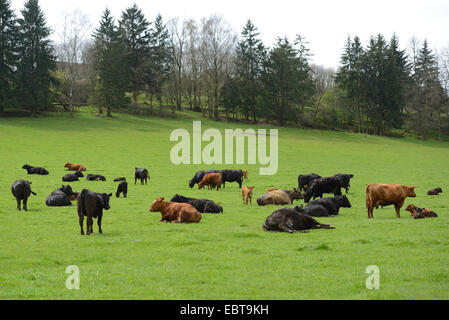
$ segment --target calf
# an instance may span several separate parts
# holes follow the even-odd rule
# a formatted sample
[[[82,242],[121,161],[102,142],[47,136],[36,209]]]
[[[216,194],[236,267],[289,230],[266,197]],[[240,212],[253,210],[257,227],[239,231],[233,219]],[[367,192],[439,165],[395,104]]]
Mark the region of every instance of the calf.
[[[183,223],[198,223],[201,221],[202,215],[200,212],[191,205],[187,203],[179,203],[164,201],[163,197],[154,200],[152,204],[149,209],[149,211],[154,212],[161,212],[161,218],[160,222]]]
[[[123,197],[126,198],[127,198],[127,195],[128,185],[126,181],[122,181],[118,186],[116,193],[116,197],[119,198],[121,193],[123,193]]]
[[[145,184],[147,184],[147,180],[151,179],[150,178],[149,174],[147,169],[143,168],[135,168],[135,185],[138,179],[140,179],[142,185],[143,185],[145,181]]]
[[[58,206],[56,207],[65,206],[71,206],[72,204],[70,200],[70,199],[74,194],[72,189],[69,184],[66,186],[62,185],[62,187],[54,191],[46,198],[46,202],[45,202],[47,206]]]
[[[87,181],[106,181],[106,178],[103,176],[99,174],[88,174],[86,178]]]
[[[342,181],[340,178],[333,176],[335,177],[330,177],[315,179],[310,186],[305,192],[304,199],[307,204],[313,196],[313,201],[318,197],[322,198],[324,193],[332,193],[335,195],[342,195],[341,190],[342,185]]]
[[[198,199],[185,197],[177,194],[175,195],[174,195],[170,201],[173,202],[183,203],[187,203],[191,205],[200,212],[203,213],[222,213],[223,211],[223,207],[215,203],[214,201],[206,199]]]
[[[427,192],[427,195],[440,195],[438,194],[443,192],[441,188],[434,188],[436,189],[432,189]]]
[[[34,167],[27,164],[24,164],[22,168],[22,169],[26,169],[28,174],[29,174],[48,175],[49,173],[45,168],[39,167]]]
[[[340,207],[351,208],[351,204],[345,195],[343,196],[338,196],[331,198],[325,198],[314,200],[308,203],[305,209],[306,214],[317,217],[318,216],[325,216],[338,215]],[[324,212],[322,211],[324,207]]]
[[[406,208],[405,210],[409,211],[414,218],[415,219],[421,219],[429,217],[438,217],[437,213],[436,213],[431,210],[430,209],[417,207],[412,204],[409,204]]]
[[[290,233],[299,232],[309,232],[305,230],[314,229],[336,229],[326,224],[322,224],[317,221],[313,218],[305,214],[301,207],[295,207],[295,209],[285,208],[279,209],[274,212],[268,217],[263,225],[263,229],[266,231],[275,232],[286,232]]]
[[[73,171],[86,171],[86,167],[80,164],[73,164],[68,162],[63,166],[68,169],[66,170]]]
[[[252,206],[252,193],[255,186],[250,187],[246,186],[242,188],[242,198],[243,204],[248,204],[248,198]]]
[[[312,174],[304,175],[299,175],[298,178],[298,188],[301,192],[302,191],[307,187],[316,179],[322,178],[320,177],[322,176],[313,173]]]
[[[189,181],[189,187],[192,188],[194,187],[194,185],[200,182],[204,176],[205,175],[209,173],[218,173],[221,171],[219,170],[202,170],[204,171],[199,171],[195,173],[194,177],[190,180]]]
[[[74,173],[70,174],[66,174],[66,175],[62,177],[62,181],[65,182],[70,182],[79,181],[79,178],[84,177],[83,173],[81,171],[77,171]]]
[[[215,186],[216,186],[216,189],[218,192],[222,184],[222,174],[220,173],[209,173],[205,175],[204,175],[203,179],[198,183],[198,189],[202,189],[205,185],[207,185],[209,190]]]
[[[84,215],[86,218],[86,235],[93,233],[93,218],[97,218],[99,233],[102,233],[101,224],[103,212],[103,209],[108,210],[110,209],[109,200],[113,193],[108,194],[104,193],[96,193],[86,189],[83,189],[77,198],[77,208],[79,220],[79,224],[81,229],[81,235],[84,235],[83,224]]]
[[[397,217],[400,218],[400,210],[404,203],[406,197],[416,197],[415,188],[414,186],[406,186],[398,184],[369,184],[366,188],[366,205],[368,212],[368,218],[373,218],[373,210],[379,206],[386,207],[384,206],[394,205],[395,207]]]
[[[36,195],[31,189],[31,186],[29,186],[33,183],[26,180],[18,180],[14,182],[13,183],[11,187],[11,191],[15,198],[16,198],[17,204],[17,208],[20,212],[21,208],[21,202],[23,202],[23,208],[26,212],[27,210],[27,201],[29,197],[31,194]]]

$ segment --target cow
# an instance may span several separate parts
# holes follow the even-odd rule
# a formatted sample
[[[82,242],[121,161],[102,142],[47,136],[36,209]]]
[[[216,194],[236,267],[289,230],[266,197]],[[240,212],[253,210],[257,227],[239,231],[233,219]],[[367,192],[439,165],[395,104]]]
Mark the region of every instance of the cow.
[[[400,210],[404,203],[406,197],[416,197],[415,188],[414,186],[408,186],[397,184],[369,184],[366,188],[366,205],[368,212],[368,218],[373,218],[373,212],[374,208],[383,207],[391,205],[395,205],[396,214],[397,218],[400,218]]]
[[[67,174],[62,177],[62,181],[65,182],[70,182],[79,181],[79,178],[84,177],[83,173],[80,171],[76,171],[76,172],[71,174]]]
[[[412,204],[409,204],[406,208],[405,210],[410,212],[414,219],[421,219],[429,217],[438,217],[437,213],[431,210],[430,209],[417,207]]]
[[[44,175],[48,175],[49,173],[49,171],[44,168],[40,167],[34,167],[27,164],[24,164],[22,167],[22,169],[26,169],[27,170],[27,174],[33,174]]]
[[[21,202],[23,202],[23,207],[24,211],[27,211],[27,203],[28,199],[31,194],[36,195],[38,195],[36,193],[31,190],[31,186],[29,186],[33,183],[26,180],[17,180],[12,184],[11,189],[11,191],[15,198],[16,198],[17,204],[17,208],[20,212],[21,208]]]
[[[305,193],[304,199],[307,204],[313,196],[313,201],[318,197],[323,198],[323,193],[333,193],[334,196],[341,195],[342,181],[340,178],[333,176],[334,177],[319,178],[314,180],[311,184],[307,189]]]
[[[194,177],[190,180],[189,181],[189,187],[192,188],[194,187],[194,185],[200,182],[204,176],[205,175],[209,173],[218,173],[221,171],[219,170],[202,170],[204,171],[199,171],[195,173]]]
[[[240,190],[242,188],[243,178],[248,179],[248,174],[247,170],[221,170],[221,172],[223,179],[223,188],[225,188],[225,183],[228,182],[237,182],[239,185]]]
[[[63,166],[69,171],[86,171],[86,167],[80,164],[73,164],[68,162]]]
[[[135,168],[135,185],[138,179],[140,179],[142,185],[143,185],[145,181],[145,184],[147,184],[147,180],[150,180],[150,177],[147,169],[143,168]]]
[[[212,187],[212,190],[216,185],[216,189],[218,192],[222,184],[222,174],[220,173],[209,173],[205,175],[204,175],[202,179],[198,184],[198,189],[202,189],[207,184],[209,191]]]
[[[298,178],[298,188],[300,191],[304,191],[315,179],[323,178],[319,175],[314,173],[306,175],[299,175]]]
[[[215,203],[214,201],[206,199],[198,199],[185,197],[181,195],[175,194],[170,201],[172,202],[183,203],[187,203],[191,205],[200,212],[203,213],[222,213],[223,211],[223,207]]]
[[[271,191],[266,193],[258,198],[257,202],[259,206],[272,205],[283,205],[292,204],[294,200],[303,199],[303,196],[299,189],[294,188],[293,190],[279,190],[275,189]]]
[[[123,193],[123,197],[126,198],[127,198],[128,185],[126,181],[122,181],[118,186],[116,193],[116,197],[119,198],[121,193]]]
[[[89,174],[86,176],[86,180],[89,181],[106,181],[106,178],[103,176],[99,174]]]
[[[77,198],[77,208],[79,220],[79,224],[81,229],[81,235],[84,235],[83,224],[83,220],[86,216],[86,235],[90,235],[93,231],[93,218],[97,218],[97,222],[99,230],[99,234],[103,232],[101,226],[103,211],[103,209],[108,210],[110,209],[109,201],[112,193],[108,194],[104,193],[96,193],[87,189],[83,189],[79,194]]]
[[[340,207],[351,208],[351,204],[345,195],[341,196],[338,196],[326,198],[317,199],[312,201],[307,204],[304,210],[308,215],[316,217],[320,217],[325,216],[325,217],[339,214]]]
[[[341,187],[345,189],[346,193],[348,193],[350,186],[350,180],[355,176],[352,174],[343,174],[339,173],[341,174],[335,174],[334,177],[338,177],[336,178],[340,179],[340,183]]]
[[[124,177],[119,177],[121,178],[117,178],[112,181],[117,182],[123,182],[121,181],[125,182],[126,180],[126,178]]]
[[[255,186],[251,186],[251,187],[246,186],[242,188],[242,198],[243,204],[248,204],[248,198],[252,206],[252,193]]]
[[[46,202],[45,202],[47,206],[54,206],[58,207],[65,206],[72,206],[71,200],[70,199],[74,193],[70,185],[64,186],[63,184],[62,187],[54,191],[46,198]]]
[[[436,189],[432,189],[427,192],[427,195],[440,195],[438,194],[443,192],[441,188],[434,188]]]
[[[198,223],[201,221],[202,215],[200,212],[191,205],[187,203],[180,203],[164,201],[164,196],[159,198],[155,199],[149,209],[150,212],[161,212],[161,218],[160,222],[183,223]]]
[[[299,232],[309,232],[306,230],[313,229],[336,229],[329,225],[320,223],[313,218],[304,213],[304,210],[299,207],[294,207],[296,209],[284,208],[277,210],[270,215],[266,220],[262,227],[264,231],[277,232],[286,232],[290,233]]]

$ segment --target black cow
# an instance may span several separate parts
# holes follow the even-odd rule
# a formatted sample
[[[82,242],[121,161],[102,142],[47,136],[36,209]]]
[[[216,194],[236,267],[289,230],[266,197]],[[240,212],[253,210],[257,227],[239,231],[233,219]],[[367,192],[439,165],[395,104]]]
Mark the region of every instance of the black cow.
[[[302,191],[307,187],[309,187],[312,182],[316,179],[322,178],[320,175],[312,173],[313,174],[303,175],[299,175],[298,178],[298,187],[300,191]]]
[[[45,202],[47,206],[54,206],[58,207],[65,206],[72,206],[72,204],[69,198],[72,194],[73,196],[73,191],[70,185],[65,186],[63,184],[61,188],[54,191],[46,198],[46,202]]]
[[[276,232],[286,232],[290,233],[297,232],[308,232],[307,229],[335,229],[327,224],[322,224],[317,221],[313,218],[304,213],[303,209],[299,207],[294,207],[296,209],[284,208],[277,210],[270,215],[266,220],[262,227],[265,231]]]
[[[311,185],[307,189],[304,196],[304,200],[307,204],[313,196],[313,201],[318,197],[322,198],[324,193],[333,193],[335,197],[337,195],[342,195],[341,191],[342,185],[342,180],[339,178],[334,176],[332,177],[320,178],[313,181]]]
[[[121,193],[123,193],[123,197],[126,198],[127,198],[128,185],[126,181],[122,181],[118,186],[116,193],[116,197],[119,198]]]
[[[434,188],[436,189],[432,189],[427,192],[427,195],[440,195],[438,194],[443,192],[442,189],[442,188]]]
[[[79,223],[81,230],[81,235],[85,234],[84,233],[83,226],[83,220],[86,215],[86,235],[93,233],[93,218],[98,218],[97,220],[99,231],[99,233],[102,233],[101,224],[103,212],[103,209],[108,210],[110,209],[109,200],[113,193],[108,194],[104,193],[96,193],[86,189],[83,189],[80,193],[77,198],[77,208],[79,219]]]
[[[345,195],[342,196],[338,196],[331,198],[332,197],[314,200],[308,203],[304,209],[307,214],[311,216],[318,217],[325,217],[339,214],[340,207],[351,208],[351,204]]]
[[[106,181],[106,178],[104,176],[97,174],[89,174],[86,176],[86,180],[89,181]]]
[[[135,168],[135,185],[138,179],[142,180],[141,181],[142,186],[143,185],[145,180],[145,184],[147,184],[147,178],[149,181],[150,177],[147,169],[143,168]]]
[[[199,183],[206,174],[211,173],[217,173],[222,172],[219,170],[205,170],[201,171],[198,171],[190,181],[189,179],[189,187],[193,189],[194,185]]]
[[[23,201],[23,208],[26,212],[27,210],[27,201],[29,197],[31,194],[36,195],[31,189],[31,186],[29,186],[33,183],[26,180],[18,180],[13,183],[11,187],[11,191],[14,196],[16,199],[17,203],[17,207],[20,212],[21,208],[21,201]]]
[[[223,186],[224,189],[225,187],[225,182],[236,182],[239,184],[239,188],[241,189],[244,175],[243,170],[221,170]]]
[[[172,197],[171,202],[183,203],[187,203],[191,205],[195,208],[201,213],[222,213],[223,211],[223,207],[215,203],[214,201],[206,199],[197,199],[185,197],[177,194]]]
[[[81,171],[77,171],[74,173],[70,174],[66,174],[66,175],[62,177],[62,181],[65,182],[70,182],[79,181],[79,178],[84,177],[83,173]]]
[[[350,186],[350,180],[355,176],[352,174],[335,174],[334,177],[338,177],[336,178],[340,179],[341,185],[341,187],[345,189],[346,191],[346,193],[348,193]]]
[[[49,173],[45,168],[39,167],[34,167],[27,164],[24,164],[22,168],[22,169],[26,169],[28,174],[29,174],[48,175]]]

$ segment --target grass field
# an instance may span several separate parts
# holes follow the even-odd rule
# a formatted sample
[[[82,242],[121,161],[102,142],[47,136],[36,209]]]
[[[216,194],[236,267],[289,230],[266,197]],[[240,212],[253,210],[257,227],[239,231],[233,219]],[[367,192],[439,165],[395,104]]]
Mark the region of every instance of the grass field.
[[[258,176],[259,165],[174,166],[169,160],[170,150],[174,143],[169,141],[170,132],[178,127],[192,131],[192,113],[178,119],[140,118],[120,114],[111,119],[101,118],[88,111],[78,113],[73,120],[65,117],[0,119],[0,299],[449,299],[449,169],[449,144],[377,137],[347,133],[280,128],[279,133],[279,170],[275,176]],[[326,176],[339,172],[355,174],[348,196],[353,208],[342,209],[338,217],[317,219],[335,226],[336,230],[313,230],[307,234],[268,233],[261,229],[264,219],[278,207],[246,206],[242,204],[240,189],[236,183],[228,184],[220,192],[188,188],[188,182],[196,171],[209,168],[249,169],[249,179],[244,185],[255,185],[254,199],[270,187],[287,188],[297,187],[297,174],[314,172]],[[98,192],[115,192],[117,184],[111,181],[116,177],[127,176],[129,184],[128,199],[111,199],[111,210],[104,212],[103,234],[98,234],[96,222],[92,236],[80,236],[76,207],[48,208],[44,203],[47,195],[62,184],[61,178],[65,173],[63,166],[67,161],[84,164],[90,173],[98,173],[107,176],[107,182],[88,182],[84,179],[70,184],[75,191],[85,188]],[[366,185],[373,182],[411,184],[416,186],[417,198],[405,202],[431,208],[440,215],[437,219],[414,220],[402,209],[400,219],[396,218],[393,207],[376,210],[372,221],[367,218],[364,190]],[[204,214],[201,223],[193,225],[165,224],[159,222],[160,214],[147,211],[155,197],[163,196],[168,200],[176,193],[193,197],[212,199],[224,207],[224,214]],[[9,187],[16,179],[29,179],[37,196],[29,198],[29,212],[18,211]],[[367,290],[365,268],[376,264],[380,270],[380,290]],[[80,290],[66,290],[66,268],[76,264],[80,270]],[[135,166],[149,168],[151,179],[147,186],[132,183]],[[50,176],[28,176],[21,166],[26,163],[47,168]],[[203,128],[233,129],[250,127],[246,125],[213,122],[203,119]],[[445,194],[432,198],[426,195],[426,190],[441,186]]]

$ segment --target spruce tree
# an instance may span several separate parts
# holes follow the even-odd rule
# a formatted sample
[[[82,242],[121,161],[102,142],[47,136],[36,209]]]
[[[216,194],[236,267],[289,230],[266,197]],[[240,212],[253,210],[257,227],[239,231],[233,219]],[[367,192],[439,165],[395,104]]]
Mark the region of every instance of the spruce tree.
[[[47,107],[51,101],[51,94],[50,85],[56,81],[50,72],[56,68],[54,49],[49,38],[51,31],[46,25],[46,20],[44,14],[39,5],[38,0],[28,0],[21,11],[23,17],[18,20],[20,41],[18,47],[17,82],[18,85],[16,97],[22,106],[32,111],[33,117],[39,109]]]

